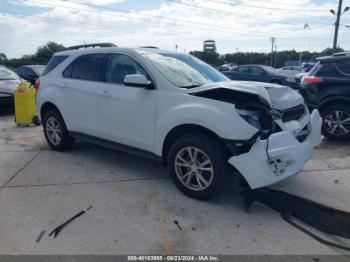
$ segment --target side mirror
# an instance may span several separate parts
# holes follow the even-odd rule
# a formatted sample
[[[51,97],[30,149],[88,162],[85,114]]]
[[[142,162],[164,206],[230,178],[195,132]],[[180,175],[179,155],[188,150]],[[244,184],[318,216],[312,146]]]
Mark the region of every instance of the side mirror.
[[[139,87],[152,90],[153,89],[155,89],[155,87],[152,81],[147,80],[146,76],[145,76],[141,74],[133,74],[129,75],[126,75],[124,79],[124,85],[129,86],[135,87]]]

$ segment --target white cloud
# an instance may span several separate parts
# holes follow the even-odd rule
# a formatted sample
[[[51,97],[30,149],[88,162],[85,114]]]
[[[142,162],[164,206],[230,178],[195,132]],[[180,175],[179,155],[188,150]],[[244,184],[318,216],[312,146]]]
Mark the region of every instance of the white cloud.
[[[0,15],[0,35],[7,35],[0,43],[0,52],[4,52],[11,57],[35,52],[36,48],[50,40],[58,42],[67,46],[87,42],[113,42],[120,46],[134,46],[153,45],[168,49],[174,49],[176,43],[181,51],[200,50],[202,46],[202,41],[209,38],[217,40],[218,51],[222,53],[231,52],[237,47],[245,51],[269,51],[270,47],[269,36],[276,36],[279,50],[294,48],[298,50],[320,50],[329,46],[332,35],[332,25],[334,17],[326,10],[336,7],[335,2],[318,5],[309,0],[287,0],[278,2],[278,0],[268,0],[261,2],[250,0],[241,0],[242,5],[229,5],[230,0],[181,0],[163,2],[158,8],[146,11],[118,12],[104,7],[124,0],[53,0],[49,1],[41,0],[11,0],[21,6],[47,7],[48,11],[23,18],[13,14],[4,15],[1,10]],[[349,34],[343,33],[340,45],[349,49]],[[311,12],[280,10],[273,10],[268,8],[307,10],[319,10]],[[303,25],[307,22],[310,26],[304,30]],[[254,8],[252,6],[262,6],[268,9]],[[144,0],[145,3],[156,0]],[[181,1],[181,5],[175,2]]]

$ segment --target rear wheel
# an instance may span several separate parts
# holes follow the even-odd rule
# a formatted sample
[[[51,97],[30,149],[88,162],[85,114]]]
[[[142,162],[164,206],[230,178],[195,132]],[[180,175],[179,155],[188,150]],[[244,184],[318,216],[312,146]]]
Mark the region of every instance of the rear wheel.
[[[74,139],[69,136],[66,126],[62,117],[58,111],[54,110],[48,112],[44,114],[43,119],[43,124],[45,137],[49,146],[53,149],[57,151],[64,151],[68,150],[72,148],[74,144]]]
[[[224,149],[222,147],[216,140],[208,136],[200,134],[201,135],[187,135],[180,138],[171,146],[168,157],[168,167],[172,178],[177,187],[188,196],[199,199],[207,199],[216,196],[222,189],[226,178],[227,166],[225,159]]]
[[[322,133],[327,137],[335,139],[344,140],[350,140],[350,106],[343,104],[339,104],[337,105],[332,105],[327,107],[321,111],[322,117],[323,118]]]

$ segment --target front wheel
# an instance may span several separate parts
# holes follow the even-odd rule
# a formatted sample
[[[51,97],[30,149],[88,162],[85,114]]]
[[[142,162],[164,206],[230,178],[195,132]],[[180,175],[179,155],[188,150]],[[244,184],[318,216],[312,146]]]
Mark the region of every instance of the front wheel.
[[[343,104],[339,104],[337,105],[332,105],[327,107],[321,111],[321,114],[323,119],[322,132],[326,137],[334,139],[345,140],[350,140],[350,106]]]
[[[222,189],[226,178],[227,166],[224,150],[220,143],[208,136],[200,134],[201,135],[187,135],[178,139],[171,147],[168,156],[168,167],[172,178],[175,184],[182,192],[191,197],[198,199],[207,199],[216,196]]]

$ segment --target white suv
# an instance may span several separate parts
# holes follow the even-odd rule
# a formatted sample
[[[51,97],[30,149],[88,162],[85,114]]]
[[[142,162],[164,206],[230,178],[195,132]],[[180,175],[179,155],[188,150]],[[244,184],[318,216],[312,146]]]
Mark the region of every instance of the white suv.
[[[201,199],[211,197],[218,193],[224,184],[227,174],[237,170],[252,189],[266,186],[275,183],[301,171],[305,162],[311,158],[315,147],[321,142],[321,119],[316,109],[310,115],[302,97],[295,91],[287,87],[268,83],[230,81],[218,71],[200,60],[187,54],[161,50],[154,48],[140,48],[136,49],[112,47],[104,44],[99,48],[86,48],[82,49],[77,46],[55,54],[48,64],[37,85],[37,108],[43,124],[45,136],[49,145],[55,150],[63,151],[71,148],[76,138],[159,160],[168,166],[172,178],[181,191],[192,197]]]

